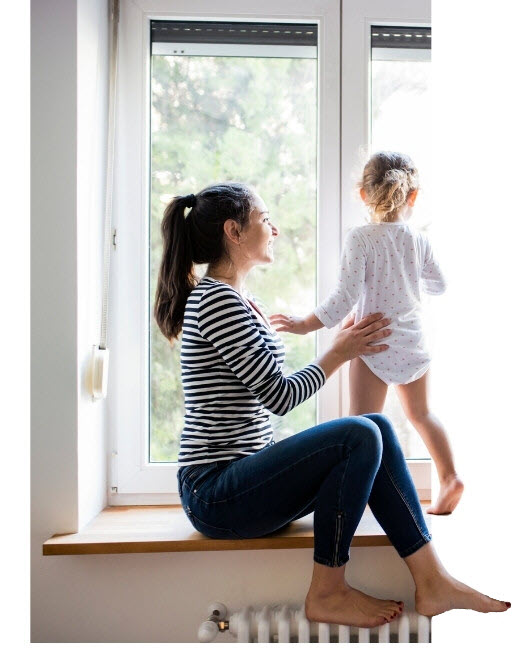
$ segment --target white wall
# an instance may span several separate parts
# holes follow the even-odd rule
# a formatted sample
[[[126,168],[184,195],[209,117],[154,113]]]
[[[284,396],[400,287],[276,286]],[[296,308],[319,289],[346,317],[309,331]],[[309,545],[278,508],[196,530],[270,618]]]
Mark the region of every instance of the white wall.
[[[76,3],[68,0],[48,0],[32,3],[31,29],[32,33],[31,127],[32,139],[31,172],[32,213],[31,232],[32,259],[31,344],[33,358],[31,369],[32,445],[32,530],[36,543],[49,532],[75,530],[77,523],[77,277],[76,185],[77,143],[76,46],[77,40],[76,17]]]
[[[83,382],[91,348],[99,339],[103,202],[107,51],[106,0],[34,0],[32,7],[32,515],[32,642],[163,642],[196,640],[196,630],[211,600],[222,600],[232,609],[247,603],[303,602],[312,569],[312,550],[110,555],[106,556],[42,557],[41,544],[54,533],[72,531],[96,514],[106,501],[105,459],[106,455],[103,404],[91,401]],[[412,607],[412,585],[408,572],[392,548],[354,550],[348,569],[352,582],[376,595],[404,599]],[[218,640],[231,641],[228,634]]]
[[[312,550],[141,554],[44,558],[38,577],[40,588],[34,596],[32,642],[195,642],[198,625],[206,618],[208,603],[218,600],[235,609],[250,603],[258,605],[286,602],[299,604],[303,602],[312,570]],[[381,596],[407,600],[406,606],[412,607],[412,584],[405,566],[393,549],[389,547],[371,550],[363,549],[353,550],[348,572],[355,586]],[[233,636],[219,634],[216,641],[233,642]]]
[[[92,400],[87,381],[93,346],[99,344],[101,315],[106,166],[106,142],[108,83],[108,11],[107,0],[77,0],[77,100],[77,239],[78,305],[78,453],[79,525],[83,526],[106,505],[106,461],[105,402]]]

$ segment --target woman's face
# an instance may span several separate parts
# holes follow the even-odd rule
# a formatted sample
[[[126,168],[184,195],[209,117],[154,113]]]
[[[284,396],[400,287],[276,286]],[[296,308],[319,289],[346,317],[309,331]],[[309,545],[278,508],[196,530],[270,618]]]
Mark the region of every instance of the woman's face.
[[[254,208],[249,217],[249,221],[247,225],[241,233],[240,245],[246,259],[251,260],[255,264],[259,264],[270,263],[274,261],[273,247],[274,239],[279,235],[279,230],[271,222],[267,208],[263,200],[257,194],[254,203]]]

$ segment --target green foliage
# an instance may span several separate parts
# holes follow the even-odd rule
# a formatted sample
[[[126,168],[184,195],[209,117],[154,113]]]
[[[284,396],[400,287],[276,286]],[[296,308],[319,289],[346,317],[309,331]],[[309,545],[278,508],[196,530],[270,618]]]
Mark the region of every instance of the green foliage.
[[[269,314],[278,311],[302,315],[314,307],[316,298],[316,157],[317,61],[310,59],[285,59],[153,56],[152,61],[152,130],[150,251],[150,293],[152,306],[161,252],[160,224],[165,204],[172,195],[196,192],[210,183],[231,180],[252,184],[267,204],[272,221],[281,231],[275,245],[275,264],[254,269],[248,283],[249,290],[258,297]],[[184,414],[178,343],[172,350],[151,318],[150,345],[151,396],[150,457],[153,462],[176,462]],[[312,398],[282,418],[273,418],[276,439],[280,439],[316,424],[316,400]],[[286,334],[286,375],[301,368],[315,358],[315,335],[300,337]]]

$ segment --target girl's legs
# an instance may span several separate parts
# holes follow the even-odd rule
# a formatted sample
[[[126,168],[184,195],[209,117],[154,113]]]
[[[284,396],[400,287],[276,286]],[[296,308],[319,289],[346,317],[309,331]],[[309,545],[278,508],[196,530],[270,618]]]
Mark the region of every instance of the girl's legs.
[[[387,384],[377,377],[358,356],[350,362],[349,377],[350,401],[350,415],[361,415],[367,413],[378,413],[382,412],[385,402],[388,388]]]
[[[377,425],[381,433],[383,444],[382,461],[374,481],[369,501],[370,508],[394,546],[409,568],[416,586],[416,609],[420,613],[429,617],[451,609],[471,609],[482,612],[505,611],[510,607],[509,603],[493,599],[456,580],[445,569],[437,556],[427,531],[420,505],[401,447],[390,422],[383,414],[370,414],[365,416]]]
[[[428,370],[421,378],[408,384],[396,386],[396,390],[406,416],[421,436],[435,464],[440,482],[440,492],[436,504],[426,511],[431,514],[450,514],[459,502],[464,488],[464,484],[457,475],[454,464],[453,456],[447,435],[441,423],[430,411],[428,403]]]

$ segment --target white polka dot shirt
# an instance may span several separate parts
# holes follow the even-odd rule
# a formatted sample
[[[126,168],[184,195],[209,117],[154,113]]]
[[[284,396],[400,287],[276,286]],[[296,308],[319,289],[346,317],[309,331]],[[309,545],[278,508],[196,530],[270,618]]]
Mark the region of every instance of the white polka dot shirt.
[[[342,256],[337,286],[330,296],[317,307],[314,314],[328,328],[334,327],[354,309],[358,320],[377,311],[392,319],[392,334],[383,341],[389,345],[389,350],[372,355],[363,355],[362,359],[376,375],[388,384],[405,384],[420,378],[428,369],[430,357],[425,347],[421,319],[420,290],[432,295],[444,293],[446,284],[427,237],[403,222],[369,224],[352,229],[347,234]]]

